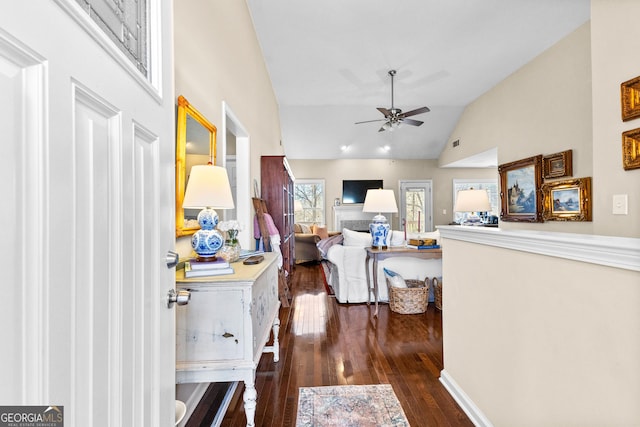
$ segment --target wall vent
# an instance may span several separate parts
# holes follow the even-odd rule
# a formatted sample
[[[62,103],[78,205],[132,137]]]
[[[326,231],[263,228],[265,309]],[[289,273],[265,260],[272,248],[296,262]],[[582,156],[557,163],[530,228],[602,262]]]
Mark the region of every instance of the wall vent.
[[[454,148],[459,146],[460,142],[459,139],[454,141],[453,140],[452,145]]]

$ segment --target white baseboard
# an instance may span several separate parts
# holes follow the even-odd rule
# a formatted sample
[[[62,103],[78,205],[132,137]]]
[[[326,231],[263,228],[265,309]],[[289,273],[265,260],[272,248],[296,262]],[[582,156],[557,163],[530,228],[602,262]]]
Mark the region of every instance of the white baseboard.
[[[179,427],[184,427],[193,413],[211,383],[199,383],[194,389],[185,402],[187,409],[186,413],[182,421],[179,425]],[[239,383],[237,381],[232,383],[232,384],[227,391],[219,409],[211,425],[213,427],[218,427],[220,426],[228,408]]]
[[[184,402],[187,408],[186,413],[178,427],[184,427],[197,406],[208,387],[210,383],[199,383],[194,389],[187,399]]]
[[[239,382],[237,381],[232,383],[232,384],[227,391],[223,400],[220,408],[215,417],[211,426],[214,427],[218,427],[220,426],[235,392]]]
[[[493,427],[493,424],[489,420],[468,396],[459,386],[455,380],[443,369],[441,372],[440,381],[446,389],[466,414],[476,427]]]

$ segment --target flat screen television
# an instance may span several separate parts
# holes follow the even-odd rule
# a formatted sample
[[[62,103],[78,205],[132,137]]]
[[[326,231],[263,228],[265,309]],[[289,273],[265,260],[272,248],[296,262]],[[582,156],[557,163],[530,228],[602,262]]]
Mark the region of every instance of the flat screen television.
[[[366,195],[368,189],[383,189],[383,180],[343,180],[342,203],[349,204],[364,203]]]

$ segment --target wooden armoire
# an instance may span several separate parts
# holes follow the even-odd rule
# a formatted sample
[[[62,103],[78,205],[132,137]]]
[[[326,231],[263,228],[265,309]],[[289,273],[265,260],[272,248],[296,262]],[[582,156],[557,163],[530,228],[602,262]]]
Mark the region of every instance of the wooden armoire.
[[[285,156],[279,155],[275,156],[261,156],[261,198],[266,201],[267,207],[280,233],[281,243],[281,250],[283,258],[283,268],[286,273],[287,281],[290,281],[294,263],[294,247],[295,243],[294,232],[294,176]]]

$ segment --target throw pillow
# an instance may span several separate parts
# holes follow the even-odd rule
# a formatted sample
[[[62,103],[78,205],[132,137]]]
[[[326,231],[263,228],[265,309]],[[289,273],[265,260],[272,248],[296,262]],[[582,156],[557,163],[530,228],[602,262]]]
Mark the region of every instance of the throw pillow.
[[[343,246],[354,246],[367,247],[371,246],[372,240],[371,236],[369,233],[353,231],[345,228],[342,232],[344,237]]]
[[[388,281],[391,286],[399,288],[407,288],[407,285],[405,281],[401,275],[385,268],[383,268],[383,270]]]
[[[302,229],[300,225],[301,224],[295,223],[294,226],[294,233],[302,233]]]
[[[314,224],[312,228],[311,227],[311,232],[318,235],[322,239],[327,239],[329,236],[329,232],[327,231],[327,227],[321,227],[318,225]]]
[[[304,224],[300,224],[301,232],[302,233],[306,234],[310,234],[311,233],[311,229],[308,225]]]

